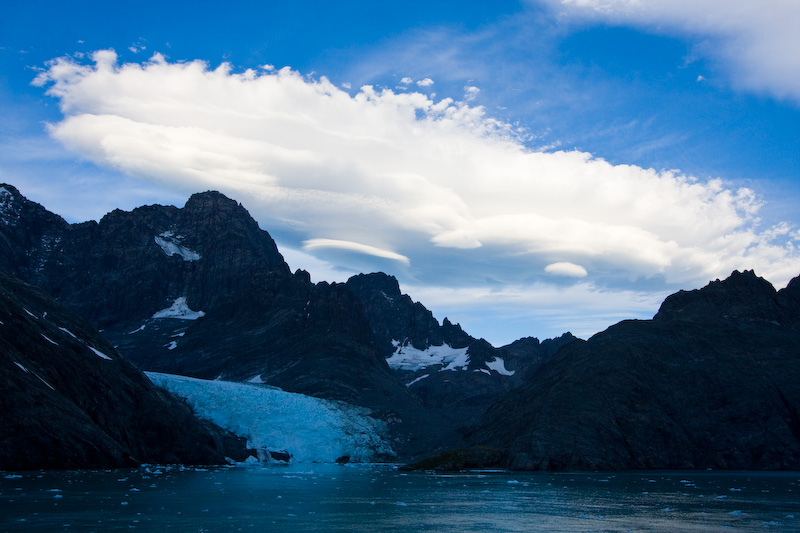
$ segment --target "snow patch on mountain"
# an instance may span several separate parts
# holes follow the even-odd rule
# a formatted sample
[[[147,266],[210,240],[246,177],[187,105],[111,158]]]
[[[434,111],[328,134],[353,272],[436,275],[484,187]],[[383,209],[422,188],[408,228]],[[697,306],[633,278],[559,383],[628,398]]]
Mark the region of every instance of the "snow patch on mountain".
[[[410,382],[406,384],[406,387],[410,387],[416,383],[430,376],[430,374],[423,374]]]
[[[72,337],[72,338],[77,340],[77,337],[70,331],[66,328],[62,327],[57,328],[62,331]]]
[[[386,361],[392,369],[416,371],[435,365],[443,365],[442,370],[458,370],[465,369],[469,363],[469,357],[467,353],[468,348],[454,348],[446,344],[439,346],[431,346],[424,350],[420,350],[410,345],[401,345],[400,341],[392,341],[395,349],[394,353]]]
[[[352,461],[367,462],[381,455],[395,455],[386,439],[387,429],[384,423],[369,416],[369,409],[284,391],[274,387],[254,384],[205,380],[161,373],[145,372],[151,381],[188,401],[198,415],[248,439],[250,447],[268,450],[284,450],[291,454],[295,462],[334,462],[342,456],[349,456]]]
[[[99,357],[103,359],[109,360],[113,360],[111,357],[104,353],[92,347],[87,345],[87,347]]]
[[[503,358],[497,357],[492,361],[485,364],[491,370],[493,370],[504,376],[513,376],[516,372],[513,370],[507,370]]]
[[[151,317],[155,319],[162,318],[170,318],[186,320],[195,320],[206,315],[204,311],[192,311],[188,306],[186,302],[186,297],[178,297],[170,307],[157,312]]]
[[[186,247],[181,244],[181,236],[176,236],[170,231],[166,231],[154,237],[154,241],[160,246],[167,256],[178,255],[182,257],[184,261],[197,261],[202,257],[198,253]]]

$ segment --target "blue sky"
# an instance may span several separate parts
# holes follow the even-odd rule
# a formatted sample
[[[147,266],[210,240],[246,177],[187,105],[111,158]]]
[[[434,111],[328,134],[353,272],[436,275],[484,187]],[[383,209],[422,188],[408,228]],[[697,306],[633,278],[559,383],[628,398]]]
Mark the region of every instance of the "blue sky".
[[[547,338],[568,330],[585,337],[621,319],[652,317],[666,293],[699,287],[736,269],[752,268],[780,287],[800,272],[798,201],[800,190],[800,6],[779,0],[759,4],[713,0],[533,0],[526,2],[277,2],[187,3],[29,2],[6,6],[0,24],[0,178],[71,222],[95,219],[114,208],[129,209],[145,203],[182,204],[190,193],[215,188],[241,201],[278,242],[291,267],[311,270],[312,278],[343,281],[354,272],[382,270],[398,276],[404,289],[434,312],[499,345],[527,335]]]

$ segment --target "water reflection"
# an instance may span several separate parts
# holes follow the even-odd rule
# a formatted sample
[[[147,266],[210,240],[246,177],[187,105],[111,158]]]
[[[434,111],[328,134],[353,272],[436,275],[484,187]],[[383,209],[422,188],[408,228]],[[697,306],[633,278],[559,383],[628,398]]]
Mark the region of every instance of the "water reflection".
[[[452,475],[400,471],[392,465],[295,465],[279,467],[266,465],[211,469],[149,467],[133,470],[64,472],[0,473],[0,530],[77,531],[120,529],[151,531],[365,531],[718,531],[728,529],[755,529],[800,530],[800,473],[708,472],[588,473],[535,474],[476,472]]]

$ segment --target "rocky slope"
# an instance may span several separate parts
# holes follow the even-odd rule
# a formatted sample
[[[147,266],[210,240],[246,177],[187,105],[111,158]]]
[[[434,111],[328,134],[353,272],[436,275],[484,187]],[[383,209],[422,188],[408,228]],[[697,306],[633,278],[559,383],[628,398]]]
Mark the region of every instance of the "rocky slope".
[[[3,185],[0,208],[0,266],[56,296],[60,302],[92,321],[122,354],[143,369],[206,378],[271,384],[289,391],[349,402],[372,409],[375,415],[388,423],[394,437],[393,447],[401,453],[421,453],[443,439],[456,438],[455,429],[465,422],[450,411],[429,412],[387,365],[359,301],[344,284],[312,283],[306,271],[291,273],[268,233],[262,230],[241,205],[214,191],[192,195],[184,207],[146,206],[129,212],[115,211],[96,222],[71,225],[27,199],[11,186]]]
[[[495,465],[517,469],[799,469],[800,462],[800,277],[778,293],[769,283],[750,272],[734,272],[727,280],[714,282],[700,290],[678,293],[667,298],[652,321],[624,321],[584,342],[575,342],[563,348],[534,374],[532,379],[493,406],[466,436],[472,450],[440,457],[426,466],[450,467]]]
[[[105,468],[129,466],[142,463],[224,464],[226,456],[241,460],[247,456],[243,441],[210,424],[196,419],[187,405],[156,386],[115,351],[111,345],[89,324],[41,292],[0,270],[0,400],[0,470],[55,468]]]
[[[347,286],[360,301],[379,348],[389,364],[426,407],[448,409],[465,422],[473,422],[492,404],[513,388],[520,385],[545,361],[561,347],[575,340],[569,332],[558,338],[541,342],[534,338],[521,339],[507,346],[496,348],[483,339],[476,339],[468,334],[457,324],[452,324],[446,317],[441,325],[422,304],[401,293],[397,279],[384,273],[356,275],[347,281]]]

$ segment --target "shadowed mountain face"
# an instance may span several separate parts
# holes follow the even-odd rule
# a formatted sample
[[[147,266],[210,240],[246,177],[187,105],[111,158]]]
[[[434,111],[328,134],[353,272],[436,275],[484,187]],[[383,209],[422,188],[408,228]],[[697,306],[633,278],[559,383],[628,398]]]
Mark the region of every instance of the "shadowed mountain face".
[[[468,443],[476,446],[469,462],[500,465],[517,469],[645,469],[649,468],[800,469],[800,321],[798,317],[798,277],[780,292],[749,270],[712,283],[700,290],[680,292],[667,298],[652,321],[623,321],[587,341],[568,344],[537,371],[531,380],[489,409],[467,436]]]
[[[55,295],[59,301],[96,324],[119,352],[143,369],[213,379],[266,383],[291,391],[363,405],[390,424],[395,448],[401,455],[428,452],[438,441],[456,438],[455,429],[464,422],[448,412],[429,413],[385,362],[359,301],[344,284],[312,283],[306,271],[291,273],[268,233],[262,230],[241,205],[215,192],[194,194],[183,208],[150,205],[129,212],[113,211],[98,222],[70,225],[5,185],[1,189],[0,266]]]
[[[262,230],[241,205],[216,192],[194,194],[183,208],[150,205],[127,212],[116,210],[97,222],[70,225],[7,185],[1,189],[0,266],[56,296],[63,304],[91,320],[123,355],[143,369],[198,377],[272,384],[290,391],[350,402],[371,408],[377,416],[388,422],[395,438],[394,447],[402,454],[426,453],[440,444],[456,442],[456,429],[477,420],[486,408],[520,383],[561,346],[575,340],[570,334],[552,341],[525,339],[498,350],[446,320],[441,325],[424,306],[401,294],[397,280],[382,273],[355,276],[345,284],[312,283],[306,271],[291,273],[268,233]],[[412,364],[402,362],[411,356]]]
[[[541,342],[534,338],[521,339],[505,347],[495,348],[486,341],[469,336],[458,324],[452,324],[446,317],[441,325],[422,304],[401,293],[397,279],[382,272],[354,276],[347,281],[347,286],[360,301],[381,353],[388,359],[389,364],[426,407],[437,409],[447,409],[466,423],[475,421],[492,404],[532,375],[536,369],[562,346],[574,341],[575,337],[568,333],[558,338]]]
[[[246,457],[244,441],[194,417],[188,406],[155,386],[126,360],[90,325],[41,292],[0,270],[0,380],[3,384],[0,400],[0,470],[52,468],[104,468],[130,466],[143,462],[157,463],[222,464],[226,456],[241,460]]]

